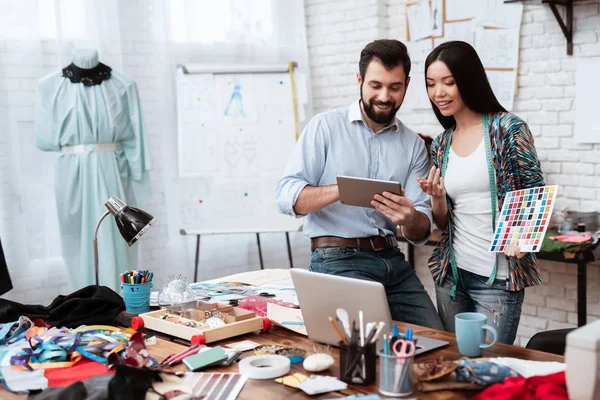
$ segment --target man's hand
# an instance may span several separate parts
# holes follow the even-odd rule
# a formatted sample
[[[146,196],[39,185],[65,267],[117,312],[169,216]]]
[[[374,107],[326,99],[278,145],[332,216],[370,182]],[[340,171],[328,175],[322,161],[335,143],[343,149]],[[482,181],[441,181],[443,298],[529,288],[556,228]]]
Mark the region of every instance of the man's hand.
[[[384,192],[382,195],[376,194],[371,202],[372,205],[380,212],[391,220],[394,224],[398,225],[411,226],[417,221],[417,212],[412,201],[404,196],[404,189],[402,189],[402,195],[398,195],[388,192]]]

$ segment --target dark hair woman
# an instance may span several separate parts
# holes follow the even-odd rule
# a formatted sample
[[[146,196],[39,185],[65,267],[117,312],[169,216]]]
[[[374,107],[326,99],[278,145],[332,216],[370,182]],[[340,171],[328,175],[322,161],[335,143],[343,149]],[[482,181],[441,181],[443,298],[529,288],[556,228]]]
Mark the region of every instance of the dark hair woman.
[[[463,312],[479,312],[488,316],[488,324],[496,328],[499,342],[512,344],[515,339],[520,317],[525,287],[541,284],[541,280],[534,253],[521,253],[517,242],[509,244],[504,254],[489,251],[496,224],[496,215],[501,209],[506,192],[545,185],[530,130],[524,121],[504,109],[495,97],[480,59],[472,46],[459,40],[440,44],[427,57],[425,65],[426,86],[433,110],[445,131],[436,137],[431,147],[432,166],[428,178],[417,178],[423,191],[431,196],[434,222],[444,231],[429,261],[429,267],[436,284],[438,311],[446,329],[454,333],[456,314]]]

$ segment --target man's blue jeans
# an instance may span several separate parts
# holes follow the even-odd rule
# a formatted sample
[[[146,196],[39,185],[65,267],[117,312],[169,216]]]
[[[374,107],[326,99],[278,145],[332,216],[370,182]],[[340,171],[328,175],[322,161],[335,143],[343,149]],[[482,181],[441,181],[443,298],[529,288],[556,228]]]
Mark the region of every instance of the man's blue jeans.
[[[436,285],[436,295],[439,314],[446,330],[455,333],[455,314],[463,312],[478,312],[487,315],[487,324],[493,326],[498,332],[498,342],[512,345],[515,339],[521,314],[521,309],[524,298],[524,289],[519,291],[506,291],[506,280],[496,279],[490,287],[486,283],[488,278],[458,268],[460,281],[457,287],[455,300],[451,300],[449,292],[454,282],[451,270],[446,276],[444,283],[441,287]],[[492,335],[488,331],[486,340],[492,340]]]
[[[403,254],[397,247],[379,251],[339,247],[316,248],[312,253],[309,268],[313,272],[323,273],[380,282],[384,285],[386,292],[392,319],[398,321],[419,325],[436,329],[443,330],[443,326],[431,299],[414,271],[406,260]]]

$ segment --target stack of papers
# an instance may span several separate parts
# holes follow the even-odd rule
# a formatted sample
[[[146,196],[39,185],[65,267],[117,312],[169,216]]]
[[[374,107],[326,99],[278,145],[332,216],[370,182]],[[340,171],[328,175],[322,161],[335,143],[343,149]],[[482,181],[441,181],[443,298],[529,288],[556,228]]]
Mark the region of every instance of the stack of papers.
[[[533,361],[506,357],[490,358],[489,361],[490,362],[508,367],[523,377],[528,378],[532,376],[543,376],[563,371],[565,371],[566,365],[565,363],[555,362],[549,362]]]
[[[284,307],[270,302],[267,306],[267,317],[276,325],[286,328],[302,335],[307,336],[307,332],[301,310],[292,308]]]
[[[334,377],[330,376],[322,376],[314,375],[309,377],[297,385],[297,389],[298,388],[302,390],[309,395],[313,395],[335,391],[338,391],[347,389],[347,384],[341,381]]]

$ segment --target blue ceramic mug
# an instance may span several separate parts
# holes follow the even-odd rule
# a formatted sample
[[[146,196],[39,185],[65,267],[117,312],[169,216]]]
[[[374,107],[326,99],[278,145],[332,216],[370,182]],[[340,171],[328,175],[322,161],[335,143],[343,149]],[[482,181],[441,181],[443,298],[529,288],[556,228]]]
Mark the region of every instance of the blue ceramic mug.
[[[497,341],[497,332],[494,327],[487,325],[487,316],[483,314],[475,312],[463,312],[455,315],[455,333],[459,351],[462,355],[470,357],[477,357],[481,356],[481,349],[493,346]],[[493,340],[491,344],[485,344],[485,340],[486,334],[485,330],[489,330],[493,335]]]

